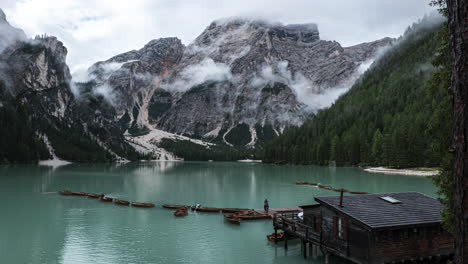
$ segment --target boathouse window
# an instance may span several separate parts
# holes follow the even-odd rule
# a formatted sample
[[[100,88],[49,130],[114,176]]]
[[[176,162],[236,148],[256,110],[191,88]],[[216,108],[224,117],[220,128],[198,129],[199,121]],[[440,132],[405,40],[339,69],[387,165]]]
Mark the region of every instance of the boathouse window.
[[[342,218],[338,218],[338,237],[342,239],[343,239],[343,231],[344,233],[343,228],[344,230],[343,224],[343,220]]]
[[[334,216],[333,220],[334,224],[334,232],[335,236],[341,239],[346,240],[346,219],[340,217]]]

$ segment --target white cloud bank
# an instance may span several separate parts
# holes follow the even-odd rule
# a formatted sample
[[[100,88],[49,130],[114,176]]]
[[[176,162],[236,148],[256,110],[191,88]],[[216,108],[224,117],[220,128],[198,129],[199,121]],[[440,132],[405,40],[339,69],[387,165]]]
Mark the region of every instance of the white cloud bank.
[[[182,70],[178,76],[176,81],[172,83],[163,85],[163,88],[172,91],[176,91],[181,92],[186,91],[193,87],[197,85],[202,84],[208,81],[214,81],[219,82],[233,79],[230,69],[228,65],[222,63],[218,63],[214,62],[211,58],[206,58],[198,64],[189,66]]]
[[[236,1],[222,0],[201,0],[197,1],[179,0],[137,0],[133,1],[121,0],[23,0],[19,1],[2,0],[0,6],[14,25],[25,30],[29,36],[44,33],[57,36],[69,49],[69,62],[72,72],[79,68],[85,68],[97,61],[101,61],[120,53],[137,48],[156,38],[176,36],[182,39],[185,44],[189,43],[198,35],[215,19],[234,16],[253,16],[287,23],[304,23],[313,22],[318,23],[322,39],[336,40],[345,46],[387,37],[398,37],[408,25],[432,10],[427,1],[415,0],[309,0],[240,0]]]

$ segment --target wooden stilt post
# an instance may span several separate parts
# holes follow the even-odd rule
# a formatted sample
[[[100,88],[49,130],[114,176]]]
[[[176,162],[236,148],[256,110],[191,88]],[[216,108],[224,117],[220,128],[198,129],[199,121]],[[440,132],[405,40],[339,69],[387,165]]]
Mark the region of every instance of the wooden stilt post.
[[[307,243],[304,239],[302,242],[303,246],[303,253],[304,259],[307,259]]]
[[[325,264],[329,264],[330,262],[330,254],[327,252],[325,255],[324,262],[325,260]]]
[[[284,234],[284,249],[287,250],[288,248],[288,236],[286,232]]]
[[[313,245],[310,241],[309,243],[309,256],[314,256],[313,253]]]
[[[274,229],[275,233],[275,241],[274,239],[276,245],[277,243],[277,228]]]

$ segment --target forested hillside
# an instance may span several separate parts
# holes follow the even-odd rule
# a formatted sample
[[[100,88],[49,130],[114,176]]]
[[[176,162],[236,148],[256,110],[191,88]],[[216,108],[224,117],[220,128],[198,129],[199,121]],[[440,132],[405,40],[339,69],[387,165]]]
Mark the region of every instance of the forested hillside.
[[[290,129],[265,147],[264,161],[278,163],[309,164],[327,165],[335,162],[339,165],[386,166],[399,168],[424,166],[439,167],[447,153],[451,128],[450,111],[451,103],[447,84],[446,75],[440,74],[447,57],[442,51],[445,42],[440,38],[442,28],[440,24],[429,23],[429,18],[409,28],[402,38],[374,64],[361,79],[348,93],[337,100],[334,105],[310,118],[303,126]]]

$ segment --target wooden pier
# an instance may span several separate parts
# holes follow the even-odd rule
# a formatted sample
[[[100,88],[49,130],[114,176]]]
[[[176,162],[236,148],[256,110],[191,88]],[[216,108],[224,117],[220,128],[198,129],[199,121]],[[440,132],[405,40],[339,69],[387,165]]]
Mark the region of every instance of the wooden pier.
[[[291,213],[295,213],[302,212],[303,210],[302,208],[298,207],[291,207],[287,208],[271,208],[268,210],[268,214],[273,218],[274,214]],[[254,211],[259,214],[266,214],[265,210],[263,209],[255,209]]]

